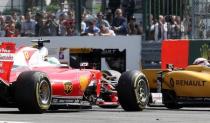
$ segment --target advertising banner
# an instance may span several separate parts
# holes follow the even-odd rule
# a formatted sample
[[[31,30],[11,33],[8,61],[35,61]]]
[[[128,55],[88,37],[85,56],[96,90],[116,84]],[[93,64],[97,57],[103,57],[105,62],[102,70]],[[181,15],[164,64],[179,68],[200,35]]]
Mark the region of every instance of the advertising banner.
[[[162,64],[161,63],[161,68],[165,69],[167,66],[167,64],[172,64],[176,67],[181,68],[186,67],[188,64],[189,48],[189,41],[187,40],[166,40],[162,42],[161,56],[161,60]]]
[[[209,60],[210,58],[210,40],[190,40],[190,45],[189,49],[190,47],[189,52],[190,52],[189,57],[189,64],[193,63],[194,60],[199,57],[205,58]]]
[[[200,57],[208,59],[210,59],[210,40],[197,40],[179,39],[176,39],[172,40],[164,40],[162,43],[161,55],[161,59],[162,65],[161,63],[161,68],[165,69],[167,66],[167,64],[173,64],[175,67],[180,68],[184,68],[189,65],[192,64],[195,59]]]

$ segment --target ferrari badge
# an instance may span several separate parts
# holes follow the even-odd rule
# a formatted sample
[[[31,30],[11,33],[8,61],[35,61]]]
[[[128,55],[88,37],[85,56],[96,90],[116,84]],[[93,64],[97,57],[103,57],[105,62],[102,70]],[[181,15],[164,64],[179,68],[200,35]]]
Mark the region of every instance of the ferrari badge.
[[[64,90],[65,94],[70,94],[72,92],[73,88],[73,86],[71,82],[65,82],[64,85]]]

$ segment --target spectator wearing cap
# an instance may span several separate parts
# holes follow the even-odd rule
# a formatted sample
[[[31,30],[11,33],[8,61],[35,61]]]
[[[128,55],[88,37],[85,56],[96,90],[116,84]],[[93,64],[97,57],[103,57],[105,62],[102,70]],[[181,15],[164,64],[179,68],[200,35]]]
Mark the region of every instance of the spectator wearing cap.
[[[94,36],[99,34],[100,30],[97,26],[96,28],[95,22],[96,24],[95,20],[90,20],[88,23],[88,27],[86,27],[85,32],[86,35],[90,36]]]
[[[100,12],[97,14],[97,18],[96,25],[99,29],[100,25],[104,24],[102,25],[105,25],[105,27],[110,28],[111,28],[111,27],[108,21],[104,19],[104,16],[102,12]]]
[[[102,36],[115,36],[116,35],[113,30],[112,30],[105,26],[105,24],[101,24],[100,27],[100,31],[99,35]]]
[[[26,21],[22,22],[21,27],[21,35],[24,36],[34,36],[35,34],[35,27],[36,23],[34,19],[32,19],[32,17],[31,12],[27,12],[25,16],[25,20]]]
[[[117,35],[126,35],[127,33],[127,23],[126,19],[122,16],[122,10],[121,9],[117,9],[115,13],[115,18],[113,19],[112,28]]]
[[[140,27],[138,23],[136,23],[136,19],[133,15],[130,19],[129,23],[128,24],[128,34],[131,35],[138,35],[142,34],[142,29],[141,31]]]

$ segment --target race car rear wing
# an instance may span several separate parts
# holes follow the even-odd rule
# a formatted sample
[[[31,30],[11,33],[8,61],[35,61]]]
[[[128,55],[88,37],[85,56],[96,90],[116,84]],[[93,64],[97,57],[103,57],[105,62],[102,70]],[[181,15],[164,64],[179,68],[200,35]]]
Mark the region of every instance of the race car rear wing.
[[[15,43],[11,42],[4,42],[0,43],[0,79],[5,82],[6,82],[5,84],[9,82],[10,74],[11,70],[13,66],[14,59],[15,47]]]

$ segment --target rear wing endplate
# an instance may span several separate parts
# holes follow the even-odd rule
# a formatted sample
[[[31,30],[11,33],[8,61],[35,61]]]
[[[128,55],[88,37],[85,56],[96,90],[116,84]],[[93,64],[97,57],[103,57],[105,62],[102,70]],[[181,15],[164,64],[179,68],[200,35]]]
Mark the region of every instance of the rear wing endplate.
[[[4,42],[0,43],[0,79],[5,82],[8,83],[9,81],[11,69],[12,69],[14,61],[15,47],[15,43],[11,42]]]

